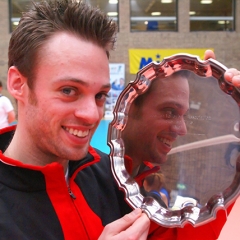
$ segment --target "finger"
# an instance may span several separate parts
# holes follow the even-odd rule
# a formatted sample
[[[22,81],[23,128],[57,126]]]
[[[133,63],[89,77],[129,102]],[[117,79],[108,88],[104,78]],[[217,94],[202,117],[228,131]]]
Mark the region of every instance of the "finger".
[[[211,50],[206,50],[204,56],[204,60],[206,60],[210,58],[215,59],[216,59],[214,52]]]
[[[240,87],[240,75],[236,76],[235,75],[232,79],[232,82],[234,86],[239,87]]]
[[[148,216],[144,213],[143,213],[141,217],[137,219],[137,220],[134,224],[130,230],[133,231],[133,228],[135,228],[134,232],[138,233],[137,234],[136,239],[143,240],[147,239],[149,232],[150,224],[150,220]],[[140,231],[138,230],[139,228],[140,230]]]
[[[126,229],[127,228],[131,225],[141,216],[142,212],[142,210],[138,208],[139,209],[136,209],[130,213],[125,215],[125,216],[118,220],[116,221],[118,221],[117,226],[118,226],[117,231],[119,232]]]
[[[239,87],[240,87],[240,73],[237,69],[233,68],[230,69],[229,69],[225,72],[224,76],[227,81],[231,82],[234,86]]]
[[[129,227],[141,216],[142,212],[142,210],[138,208],[131,212],[132,213],[127,214],[121,218],[105,226],[103,233],[101,235],[102,239],[105,239],[104,236],[114,236],[125,230]]]
[[[116,240],[129,239],[133,240],[134,239],[139,240],[143,240],[147,239],[148,234],[150,225],[150,220],[147,216],[147,215],[143,213],[131,226],[124,231],[120,232],[116,237]]]

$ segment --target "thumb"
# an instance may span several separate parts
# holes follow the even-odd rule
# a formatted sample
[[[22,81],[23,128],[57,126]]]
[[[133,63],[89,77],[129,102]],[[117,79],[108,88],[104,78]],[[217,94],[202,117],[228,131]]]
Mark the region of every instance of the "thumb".
[[[142,212],[143,211],[139,208],[138,208],[134,210],[130,213],[125,215],[121,218],[115,221],[118,221],[118,230],[116,231],[122,231],[129,227],[131,225],[141,216]]]
[[[204,60],[206,60],[210,58],[215,59],[216,59],[216,57],[213,51],[211,50],[206,50],[204,56]]]

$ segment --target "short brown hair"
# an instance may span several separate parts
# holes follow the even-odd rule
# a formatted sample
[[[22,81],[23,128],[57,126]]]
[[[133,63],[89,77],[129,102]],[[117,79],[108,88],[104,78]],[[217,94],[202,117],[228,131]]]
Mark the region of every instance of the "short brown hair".
[[[144,178],[144,182],[145,180],[149,188],[148,190],[151,191],[151,190],[160,191],[160,189],[164,186],[165,180],[165,178],[163,174],[161,173],[153,173],[149,175]]]
[[[116,39],[117,25],[103,13],[98,9],[90,6],[81,1],[79,2],[72,0],[48,0],[37,3],[33,3],[33,8],[27,12],[23,13],[23,15],[16,30],[13,32],[10,40],[8,56],[9,56],[9,61],[8,63],[9,67],[16,66],[21,73],[27,78],[29,87],[32,89],[34,76],[34,67],[37,61],[38,53],[41,48],[55,32],[69,32],[80,36],[85,40],[90,41],[104,49],[109,57],[109,51],[113,49]]]
[[[151,95],[152,92],[156,86],[156,84],[161,84],[161,81],[168,81],[168,79],[180,77],[187,78],[185,79],[189,80],[191,76],[191,72],[187,70],[181,70],[173,73],[170,76],[166,77],[158,78],[158,77],[151,82],[150,85],[147,90],[143,93],[139,94],[136,98],[132,103],[130,107],[130,109],[132,112],[129,111],[129,116],[134,117],[132,118],[138,119],[142,116],[143,112],[142,113],[142,108],[144,104],[146,98]],[[159,97],[161,97],[160,95]]]

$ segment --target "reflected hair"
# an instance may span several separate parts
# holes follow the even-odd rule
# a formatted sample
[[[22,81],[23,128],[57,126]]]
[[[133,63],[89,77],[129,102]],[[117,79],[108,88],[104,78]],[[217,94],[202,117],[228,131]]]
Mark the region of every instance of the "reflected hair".
[[[45,0],[47,1],[36,2],[32,2],[32,8],[23,14],[21,18],[18,26],[13,32],[10,40],[8,54],[9,59],[8,64],[9,67],[16,66],[23,76],[25,76],[28,80],[28,85],[31,89],[33,86],[34,72],[34,67],[37,63],[38,55],[42,47],[51,37],[53,35],[58,32],[69,32],[87,41],[89,41],[101,47],[105,50],[108,57],[109,57],[109,51],[114,49],[114,45],[116,40],[117,24],[107,17],[108,16],[97,8],[91,7],[82,1],[70,0]]]
[[[151,190],[160,191],[160,190],[163,186],[165,181],[165,178],[163,174],[161,173],[153,173],[149,175],[144,179],[144,182],[145,180],[148,186]]]
[[[146,91],[138,96],[137,97],[134,101],[133,103],[136,108],[140,109],[144,102],[145,98],[147,98],[148,94],[149,96],[150,94],[154,88],[155,83],[158,81],[164,80],[164,81],[169,79],[171,78],[182,77],[188,79],[190,78],[191,72],[187,70],[182,70],[175,72],[170,75],[170,76],[159,79],[158,77],[152,81],[150,85]]]

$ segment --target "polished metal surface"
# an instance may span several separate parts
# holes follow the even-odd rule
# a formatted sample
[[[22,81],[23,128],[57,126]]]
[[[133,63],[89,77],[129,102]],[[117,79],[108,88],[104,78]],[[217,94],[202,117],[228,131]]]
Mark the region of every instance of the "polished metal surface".
[[[120,188],[124,190],[127,202],[134,208],[142,208],[152,220],[165,227],[182,227],[188,222],[195,226],[200,226],[214,219],[217,211],[228,206],[238,197],[240,189],[240,152],[239,113],[240,91],[224,80],[224,74],[227,68],[216,60],[210,59],[202,62],[197,56],[186,54],[178,54],[166,58],[160,63],[152,62],[138,72],[136,79],[128,84],[119,97],[114,110],[114,120],[109,124],[108,137],[108,144],[111,150],[110,155],[112,172]],[[155,168],[148,173],[147,169],[150,164]],[[159,190],[166,189],[165,194]]]

